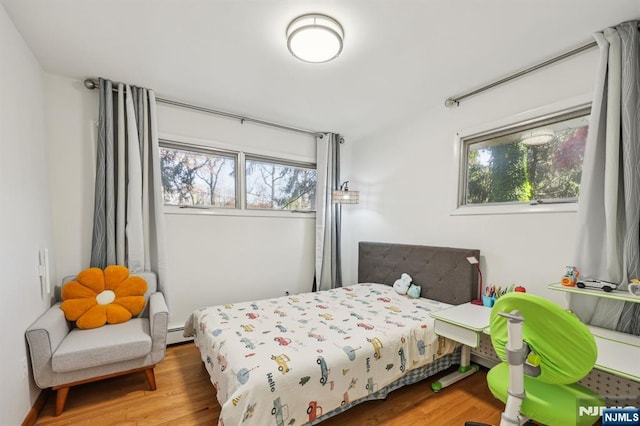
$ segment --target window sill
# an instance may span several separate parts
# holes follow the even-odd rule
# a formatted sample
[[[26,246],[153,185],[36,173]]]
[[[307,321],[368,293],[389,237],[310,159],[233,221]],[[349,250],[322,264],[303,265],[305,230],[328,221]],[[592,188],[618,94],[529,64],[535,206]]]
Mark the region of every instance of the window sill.
[[[315,219],[316,215],[315,211],[309,212],[285,211],[240,209],[206,208],[183,208],[176,206],[172,206],[164,205],[164,214],[177,215],[193,215],[216,216],[260,217],[291,218],[311,219]]]
[[[531,205],[529,204],[511,204],[493,205],[471,206],[461,206],[451,212],[451,216],[482,215],[522,214],[557,213],[572,213],[577,212],[577,201],[572,203],[540,204]]]

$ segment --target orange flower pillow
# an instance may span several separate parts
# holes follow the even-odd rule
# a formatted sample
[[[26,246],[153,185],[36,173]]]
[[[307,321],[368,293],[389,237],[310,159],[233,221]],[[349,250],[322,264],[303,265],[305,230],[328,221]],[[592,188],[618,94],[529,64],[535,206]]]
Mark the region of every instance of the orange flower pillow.
[[[146,280],[138,276],[129,276],[128,268],[118,265],[107,266],[104,270],[97,268],[89,268],[79,273],[74,281],[67,282],[62,289],[62,302],[61,307],[67,320],[76,322],[77,328],[86,329],[101,327],[107,323],[114,324],[125,322],[141,312],[145,304],[144,294],[147,288]]]

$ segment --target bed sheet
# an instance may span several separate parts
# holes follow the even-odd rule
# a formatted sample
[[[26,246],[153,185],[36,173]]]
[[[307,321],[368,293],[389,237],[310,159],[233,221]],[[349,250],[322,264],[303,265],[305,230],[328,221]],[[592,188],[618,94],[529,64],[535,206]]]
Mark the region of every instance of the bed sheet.
[[[390,286],[368,283],[318,292],[245,303],[230,304],[199,309],[192,314],[185,325],[185,334],[192,334],[215,388],[222,408],[219,425],[297,425],[311,422],[324,414],[371,394],[397,380],[411,370],[424,366],[456,349],[456,343],[438,337],[433,330],[433,320],[427,313],[452,306],[428,299],[414,299],[396,293]]]

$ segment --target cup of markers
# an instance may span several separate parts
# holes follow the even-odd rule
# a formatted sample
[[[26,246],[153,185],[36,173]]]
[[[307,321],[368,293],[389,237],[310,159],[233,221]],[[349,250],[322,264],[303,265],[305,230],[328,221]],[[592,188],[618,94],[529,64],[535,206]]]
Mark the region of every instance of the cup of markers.
[[[488,307],[492,307],[494,304],[496,299],[495,297],[491,295],[483,294],[482,298],[483,306]]]
[[[487,307],[493,307],[493,306],[498,298],[509,292],[515,291],[520,292],[525,292],[524,287],[518,286],[513,284],[509,287],[504,289],[500,286],[488,286],[486,287],[482,297],[483,305]]]

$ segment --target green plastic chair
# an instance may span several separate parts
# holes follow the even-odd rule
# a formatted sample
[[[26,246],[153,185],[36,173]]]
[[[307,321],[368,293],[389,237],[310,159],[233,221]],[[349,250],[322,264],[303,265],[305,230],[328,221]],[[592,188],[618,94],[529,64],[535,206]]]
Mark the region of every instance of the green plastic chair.
[[[502,415],[501,425],[516,425],[524,423],[528,418],[542,424],[554,426],[593,425],[601,416],[585,414],[589,411],[579,407],[606,406],[605,401],[596,393],[576,383],[590,372],[597,358],[597,348],[593,335],[578,317],[546,299],[526,293],[509,293],[499,298],[492,309],[490,320],[490,328],[493,347],[502,362],[490,370],[487,375],[488,386],[495,397],[507,405]],[[514,339],[526,344],[521,352],[515,354],[507,349],[510,331]],[[508,349],[517,349],[519,344],[512,339]],[[524,394],[518,395],[517,387],[524,386]]]

